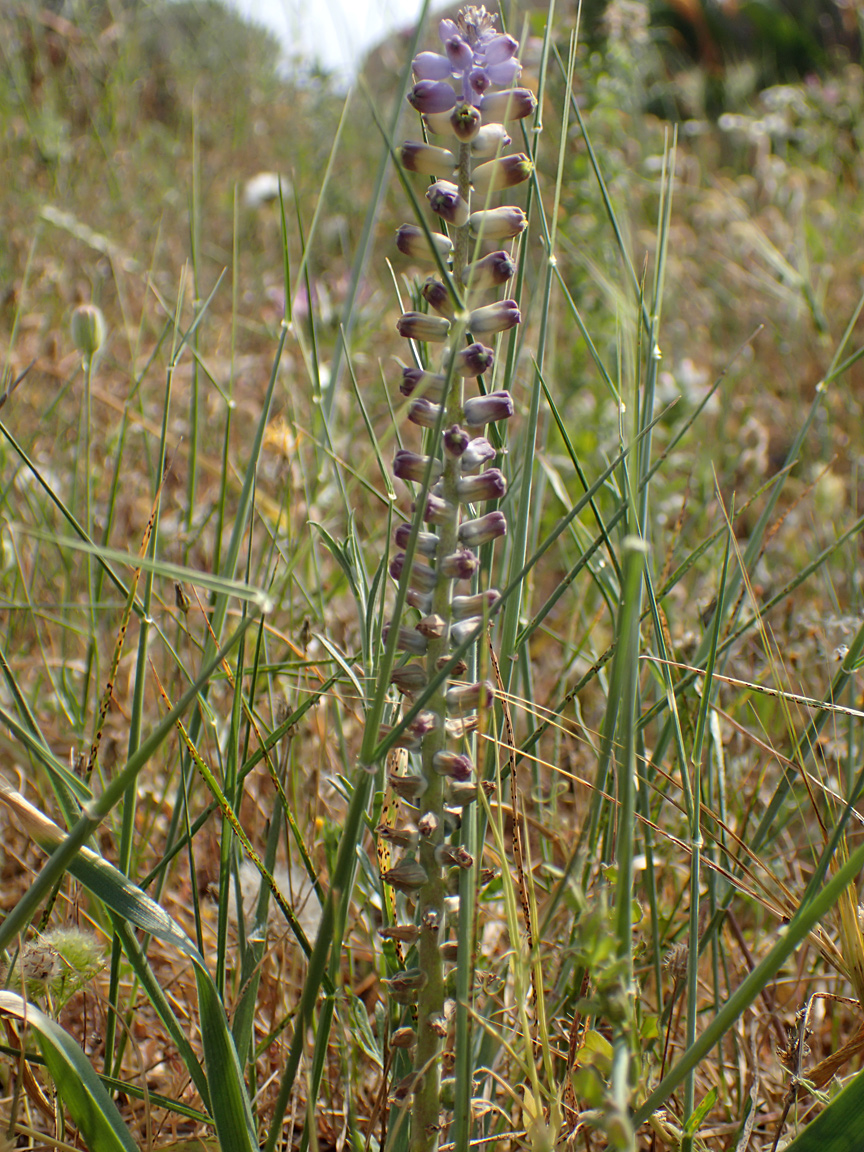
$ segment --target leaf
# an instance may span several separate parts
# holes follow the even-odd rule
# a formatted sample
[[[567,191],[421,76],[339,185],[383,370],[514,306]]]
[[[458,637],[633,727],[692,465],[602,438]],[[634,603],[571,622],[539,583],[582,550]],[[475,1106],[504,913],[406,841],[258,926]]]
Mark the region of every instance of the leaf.
[[[710,1090],[702,1101],[690,1116],[684,1128],[684,1132],[685,1136],[692,1136],[696,1134],[703,1120],[715,1103],[718,1095],[716,1086]]]
[[[864,1073],[859,1073],[790,1144],[786,1146],[785,1152],[859,1152],[864,1146]]]
[[[15,993],[0,990],[0,1012],[24,1022],[35,1032],[47,1066],[60,1096],[73,1119],[89,1152],[137,1152],[137,1148],[120,1114],[85,1055],[69,1034],[47,1015]]]

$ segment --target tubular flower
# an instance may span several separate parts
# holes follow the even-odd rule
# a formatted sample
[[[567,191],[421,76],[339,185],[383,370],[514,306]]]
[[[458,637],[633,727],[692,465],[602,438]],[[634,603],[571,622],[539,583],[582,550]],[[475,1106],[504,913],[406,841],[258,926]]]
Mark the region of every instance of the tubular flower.
[[[406,312],[396,324],[401,336],[425,346],[411,348],[415,363],[403,368],[398,390],[407,399],[408,420],[422,429],[425,455],[403,448],[394,455],[393,472],[398,479],[423,487],[412,521],[398,525],[389,573],[401,585],[407,620],[393,620],[384,631],[396,648],[412,656],[391,673],[391,683],[408,701],[424,699],[426,709],[390,732],[390,738],[416,755],[409,774],[390,773],[388,781],[400,800],[413,806],[408,820],[378,834],[407,854],[382,877],[416,902],[416,925],[390,938],[417,943],[418,970],[391,977],[386,986],[393,1001],[417,1004],[416,1025],[406,1039],[414,1050],[414,1071],[396,1086],[397,1095],[413,1096],[411,1147],[433,1152],[440,1126],[441,1041],[447,1034],[444,965],[453,962],[454,948],[444,948],[458,916],[458,902],[446,897],[448,869],[474,867],[473,855],[459,844],[461,809],[475,800],[474,767],[469,750],[476,739],[477,711],[488,708],[495,695],[491,683],[461,683],[471,663],[467,646],[479,643],[501,596],[495,589],[475,590],[481,561],[476,549],[506,534],[506,519],[499,509],[476,519],[465,519],[464,505],[503,498],[508,488],[503,472],[492,465],[503,448],[481,434],[487,424],[508,419],[515,409],[509,392],[479,386],[484,395],[463,395],[496,364],[493,350],[479,341],[521,323],[519,305],[511,298],[484,304],[480,293],[497,290],[515,276],[514,259],[502,249],[468,262],[475,247],[469,234],[500,243],[519,236],[528,223],[521,207],[485,207],[488,198],[527,179],[533,170],[527,155],[502,155],[511,142],[502,121],[530,114],[534,97],[515,86],[520,74],[516,40],[496,30],[494,16],[473,5],[439,24],[440,52],[420,52],[413,61],[415,83],[407,97],[432,132],[446,136],[446,148],[408,141],[399,152],[404,170],[438,178],[424,190],[430,208],[447,226],[448,237],[410,224],[398,229],[397,246],[414,261],[430,260],[441,270],[414,288],[430,312]],[[465,659],[453,660],[451,653],[465,647]],[[485,210],[472,212],[471,195]],[[436,355],[434,342],[445,342]],[[420,529],[419,520],[435,530]]]

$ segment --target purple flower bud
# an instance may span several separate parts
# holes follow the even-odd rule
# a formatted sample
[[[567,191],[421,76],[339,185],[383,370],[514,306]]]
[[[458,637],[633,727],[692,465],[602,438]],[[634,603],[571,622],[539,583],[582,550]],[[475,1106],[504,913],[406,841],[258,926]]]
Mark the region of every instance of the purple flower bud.
[[[456,158],[450,150],[433,146],[425,143],[406,141],[400,149],[400,158],[403,166],[406,170],[423,174],[434,175],[452,171],[456,165]]]
[[[507,488],[506,480],[502,472],[496,468],[491,468],[475,476],[464,477],[457,482],[457,491],[459,498],[462,502],[477,502],[487,500],[500,499],[505,495]]]
[[[426,654],[427,642],[414,628],[400,627],[398,631],[397,650],[409,652],[416,655]],[[386,644],[390,629],[390,623],[381,631]]]
[[[423,483],[430,461],[429,457],[421,456],[408,450],[398,450],[395,455],[393,465],[393,472],[396,477],[403,480]],[[443,467],[439,460],[431,460],[431,476],[433,480],[438,479],[442,473]]]
[[[432,403],[423,397],[412,400],[408,410],[408,420],[423,428],[433,429],[437,426],[441,410],[441,406]]]
[[[445,452],[453,458],[461,457],[468,445],[469,441],[469,437],[467,433],[457,425],[454,425],[443,433],[443,444]]]
[[[493,66],[511,59],[518,52],[519,42],[509,35],[504,33],[499,33],[487,40],[484,46],[483,57],[487,66]]]
[[[439,403],[443,400],[446,384],[446,379],[444,375],[430,373],[418,368],[406,367],[403,370],[403,378],[400,387],[400,391],[403,396],[412,396],[416,392],[430,400]]]
[[[464,377],[481,375],[491,368],[494,362],[494,354],[492,350],[479,343],[475,342],[458,352],[455,358],[455,370],[459,375]]]
[[[428,681],[425,670],[421,664],[410,662],[394,669],[390,679],[400,692],[407,694],[415,693],[422,690],[426,685]]]
[[[457,781],[464,782],[471,778],[474,766],[470,758],[465,755],[448,751],[438,751],[433,758],[433,766],[436,772],[441,775]]]
[[[408,730],[418,737],[423,737],[439,726],[439,717],[433,712],[427,710],[419,713],[410,724]]]
[[[477,157],[496,156],[513,142],[502,124],[488,123],[482,125],[472,142],[472,153]]]
[[[467,78],[467,86],[477,104],[481,104],[483,95],[491,86],[493,82],[485,68],[474,68],[469,74]]]
[[[476,571],[479,566],[479,559],[474,553],[467,549],[461,549],[441,559],[438,569],[439,574],[448,579],[458,580],[469,579]]]
[[[499,301],[471,311],[468,326],[474,336],[486,336],[507,330],[515,326],[521,322],[521,314],[516,301],[508,299]]]
[[[444,41],[445,50],[454,73],[462,73],[472,66],[474,55],[473,50],[461,35],[458,33]]]
[[[397,322],[396,328],[400,335],[407,339],[412,339],[422,341],[441,341],[445,340],[450,329],[450,321],[443,317],[438,317],[419,312],[405,312]]]
[[[420,531],[417,537],[416,548],[419,553],[428,556],[434,556],[438,546],[438,536],[432,533],[427,533]],[[412,527],[411,523],[403,523],[398,526],[394,534],[395,544],[402,550],[407,549]]]
[[[437,574],[432,568],[415,560],[410,572],[410,584],[422,593],[428,593],[433,591],[437,583]],[[400,552],[391,561],[388,571],[392,578],[397,582],[401,579],[404,568],[405,554]]]
[[[421,289],[421,294],[433,309],[441,315],[452,320],[455,314],[454,302],[449,291],[445,285],[433,277],[428,277]]]
[[[408,419],[412,422],[421,427],[432,429],[436,428],[442,406],[434,404],[425,398],[422,397],[412,400],[408,410]]]
[[[455,619],[460,620],[465,620],[470,617],[482,616],[490,611],[501,598],[500,593],[495,589],[488,589],[475,594],[466,596],[454,596],[451,603],[452,612]]]
[[[440,524],[449,521],[453,516],[455,511],[453,505],[448,501],[436,495],[430,495],[427,499],[423,518],[426,523]]]
[[[437,614],[431,614],[424,617],[417,623],[415,627],[418,632],[429,639],[439,639],[443,637],[447,630],[447,622],[444,618]]]
[[[426,236],[422,229],[416,225],[404,224],[396,231],[396,245],[400,252],[412,258],[434,262],[435,257],[429,246]],[[434,245],[443,260],[449,259],[453,250],[452,241],[442,233],[432,232],[431,236]]]
[[[466,641],[476,639],[483,626],[483,618],[473,617],[453,624],[451,628],[449,637],[451,645],[458,647]]]
[[[486,240],[500,240],[507,239],[517,236],[527,228],[527,219],[523,210],[513,206],[503,206],[497,208],[479,211],[472,213],[469,222],[472,232]]]
[[[499,510],[494,510],[478,518],[464,521],[460,526],[458,534],[460,543],[475,548],[490,542],[507,534],[507,523],[504,514]]]
[[[481,131],[481,116],[479,110],[470,103],[463,101],[456,105],[450,114],[450,123],[453,133],[462,143],[473,142]]]
[[[460,35],[459,27],[456,22],[449,18],[442,18],[439,24],[439,37],[444,44],[455,36]]]
[[[438,180],[428,189],[426,196],[433,211],[448,223],[458,228],[463,226],[468,220],[469,213],[468,205],[459,193],[457,186],[451,182],[443,180]]]
[[[487,75],[494,85],[509,88],[517,82],[522,72],[521,64],[516,58],[492,65],[487,62],[485,69]]]
[[[448,709],[451,713],[461,715],[479,708],[484,708],[491,704],[495,694],[493,685],[488,680],[466,685],[457,685],[447,691],[445,695],[445,702]]]
[[[434,113],[426,114],[424,118],[428,129],[432,133],[439,136],[445,136],[450,137],[454,135],[454,129],[451,121],[452,111],[447,111],[440,113]]]
[[[447,56],[437,53],[427,51],[417,54],[412,63],[413,72],[418,80],[433,80],[442,81],[448,79],[452,73],[452,67]]]
[[[489,463],[497,454],[493,445],[484,437],[478,437],[471,440],[461,458],[461,468],[463,475],[471,474],[479,471],[481,467]]]
[[[515,274],[516,266],[507,252],[502,250],[490,253],[481,259],[466,265],[463,270],[463,281],[470,289],[481,290],[499,286],[507,282]]]
[[[432,114],[451,111],[456,102],[456,94],[453,88],[445,81],[429,80],[420,80],[407,95],[408,102],[421,114]],[[491,117],[498,120],[503,117]]]
[[[533,164],[525,154],[511,154],[506,156],[500,156],[477,167],[472,174],[472,184],[478,195],[484,196],[490,193],[514,186],[528,179],[533,171]]]
[[[485,121],[503,122],[507,120],[521,119],[530,115],[534,112],[537,106],[536,98],[527,88],[509,88],[482,96],[480,105],[481,111]],[[435,111],[444,110],[436,108]]]
[[[513,416],[515,408],[509,391],[502,390],[471,398],[465,401],[464,408],[464,422],[470,428],[478,428],[492,422],[508,419]]]

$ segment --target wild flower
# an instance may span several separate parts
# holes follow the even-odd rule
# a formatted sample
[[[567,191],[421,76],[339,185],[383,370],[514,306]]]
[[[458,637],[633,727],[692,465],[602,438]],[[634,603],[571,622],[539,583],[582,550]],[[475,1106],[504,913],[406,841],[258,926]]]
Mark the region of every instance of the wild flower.
[[[397,327],[408,340],[446,342],[434,364],[420,358],[403,370],[398,390],[410,399],[407,419],[424,430],[426,455],[401,448],[394,460],[394,476],[422,488],[414,513],[425,525],[400,524],[394,536],[399,550],[388,568],[393,579],[407,583],[405,603],[422,614],[387,625],[398,628],[398,649],[419,656],[393,671],[392,683],[408,699],[425,692],[424,708],[405,733],[414,752],[414,771],[407,776],[392,774],[389,780],[402,799],[414,807],[409,822],[387,839],[406,845],[406,854],[383,878],[415,902],[416,971],[391,977],[387,986],[396,1003],[417,1003],[413,1073],[396,1084],[392,1098],[398,1103],[413,1098],[411,1152],[427,1152],[437,1146],[447,1110],[440,1083],[441,1045],[446,1032],[445,965],[456,958],[446,938],[459,908],[448,895],[448,874],[475,866],[471,852],[449,838],[462,808],[476,799],[475,766],[467,746],[480,713],[491,705],[495,688],[487,681],[461,682],[469,663],[449,668],[451,647],[478,639],[500,599],[499,591],[476,586],[481,563],[475,549],[506,534],[505,514],[497,507],[475,519],[465,506],[501,501],[508,485],[496,462],[497,450],[478,430],[511,417],[515,408],[509,392],[484,388],[466,399],[467,381],[487,376],[495,364],[495,351],[482,342],[521,324],[521,312],[515,299],[488,299],[514,278],[516,253],[501,249],[501,240],[518,239],[528,223],[521,207],[493,204],[497,193],[530,178],[532,166],[526,155],[501,155],[511,140],[501,121],[529,115],[536,105],[530,91],[513,87],[520,75],[517,41],[496,29],[494,17],[481,7],[469,7],[438,25],[443,52],[422,52],[412,61],[416,81],[407,98],[444,145],[407,142],[399,152],[404,169],[433,177],[425,198],[442,223],[430,246],[425,229],[406,223],[397,232],[398,249],[417,261],[444,260],[450,277],[428,277],[419,290],[431,312],[405,312]],[[449,679],[428,694],[427,687],[446,665]],[[482,252],[486,240],[494,240],[496,251]],[[399,1029],[400,1045],[409,1046],[403,1028]]]

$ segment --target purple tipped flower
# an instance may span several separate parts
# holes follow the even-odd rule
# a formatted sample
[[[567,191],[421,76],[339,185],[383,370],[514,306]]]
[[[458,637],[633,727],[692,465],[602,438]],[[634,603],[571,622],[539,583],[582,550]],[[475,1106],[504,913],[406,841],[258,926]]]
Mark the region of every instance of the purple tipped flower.
[[[507,239],[517,236],[527,228],[527,217],[522,209],[514,206],[504,206],[493,209],[483,210],[472,213],[469,220],[471,231],[476,235],[488,240],[500,240]]]
[[[449,711],[454,714],[462,715],[479,708],[487,707],[493,701],[495,693],[494,687],[489,681],[482,681],[471,684],[454,686],[445,693],[445,702]]]
[[[468,204],[459,193],[457,186],[450,181],[438,180],[428,189],[426,196],[433,211],[444,220],[455,227],[462,227],[468,221],[469,213]]]
[[[496,450],[486,437],[478,437],[471,440],[461,458],[462,474],[470,474],[478,472],[481,468],[496,457]]]
[[[420,531],[417,536],[416,549],[419,553],[428,556],[434,556],[438,546],[438,536],[434,534]],[[411,523],[403,523],[398,526],[394,534],[395,544],[402,550],[407,549],[412,527]]]
[[[483,375],[494,363],[494,354],[492,350],[482,344],[475,342],[457,353],[455,360],[455,371],[461,376],[466,377]]]
[[[464,596],[454,596],[451,603],[452,610],[454,618],[458,620],[465,620],[470,617],[477,617],[489,612],[501,598],[500,593],[494,589],[489,589],[472,595]]]
[[[406,592],[405,600],[409,606],[415,608],[424,615],[426,615],[431,612],[432,604],[432,594],[429,592],[422,592],[417,589],[409,587]]]
[[[454,458],[461,457],[469,443],[469,435],[457,425],[454,425],[445,431],[443,437],[443,444],[445,452],[450,456]]]
[[[406,627],[399,627],[396,649],[418,655],[426,654],[427,642],[415,629]],[[382,634],[386,643],[390,630],[389,624],[384,627]]]
[[[461,142],[466,143],[475,141],[482,130],[481,123],[482,119],[479,111],[473,104],[463,101],[457,104],[450,114],[450,125],[454,134]]]
[[[526,88],[511,88],[484,95],[480,102],[481,113],[486,121],[502,122],[526,117],[534,112],[537,106],[536,97]]]
[[[498,154],[511,144],[512,140],[502,124],[488,123],[482,125],[472,142],[472,153],[479,157],[494,156]]]
[[[404,224],[396,232],[396,245],[400,252],[414,259],[434,261],[434,256],[430,248],[424,231],[416,225]],[[432,232],[431,235],[433,244],[443,259],[447,260],[451,256],[453,249],[452,241],[442,233]]]
[[[465,401],[464,410],[464,422],[470,428],[477,428],[482,427],[489,423],[511,418],[515,411],[513,401],[509,391],[502,390],[471,398]]]
[[[478,518],[464,521],[459,528],[459,542],[471,548],[477,548],[507,534],[507,523],[504,514],[499,510],[494,510]]]
[[[433,591],[437,583],[437,574],[432,568],[415,560],[410,573],[410,582],[412,587],[423,593],[428,593]],[[405,553],[398,553],[391,561],[388,569],[391,576],[397,582],[401,579],[404,568]]]
[[[511,35],[500,33],[493,36],[486,42],[484,55],[487,66],[494,66],[513,58],[518,50],[519,44]]]
[[[521,315],[517,302],[510,299],[506,299],[472,310],[470,314],[469,325],[472,334],[479,336],[486,336],[508,330],[521,322]]]
[[[407,367],[403,369],[403,378],[399,388],[403,396],[412,396],[416,391],[431,401],[439,403],[443,400],[446,383],[446,379],[444,375],[430,373],[418,368]]]
[[[424,298],[435,311],[452,321],[455,314],[454,303],[450,292],[445,285],[433,277],[429,277],[422,286],[421,293]]]
[[[426,523],[439,524],[449,521],[452,517],[454,513],[453,505],[445,499],[436,495],[430,495],[427,500],[423,518]]]
[[[457,33],[444,41],[445,50],[453,72],[460,75],[474,63],[474,53],[471,46]]]
[[[433,758],[433,766],[436,772],[453,780],[464,782],[469,780],[473,772],[474,765],[468,756],[458,753],[447,751],[438,751]]]
[[[478,617],[473,617],[453,624],[451,628],[449,637],[451,644],[456,648],[466,641],[476,639],[483,626],[483,619]]]
[[[498,157],[478,166],[472,173],[472,184],[478,195],[484,196],[490,193],[518,185],[529,178],[533,170],[533,165],[527,155],[519,153]]]
[[[452,75],[452,67],[447,56],[429,51],[425,51],[418,54],[412,62],[412,69],[418,80],[431,80],[444,81]]]
[[[413,423],[421,427],[433,429],[437,426],[441,407],[423,397],[412,400],[408,410],[408,419]]]
[[[431,114],[449,112],[456,103],[456,94],[451,86],[445,81],[420,80],[408,94],[407,99],[420,114]]]
[[[474,553],[467,549],[462,549],[445,557],[440,562],[438,570],[443,577],[455,580],[469,579],[477,570],[479,566],[479,559]]]
[[[422,690],[426,685],[428,681],[425,670],[421,664],[410,662],[394,669],[391,675],[391,683],[395,684],[399,691],[408,694],[415,693]]]
[[[421,456],[408,450],[399,450],[395,455],[393,465],[393,473],[399,479],[420,483],[424,481],[430,461],[429,457]],[[437,479],[441,476],[443,468],[441,462],[437,460],[431,460],[431,476],[433,480]]]
[[[430,614],[422,618],[415,626],[418,632],[429,639],[439,639],[444,636],[447,630],[447,621],[441,616],[437,614]]]
[[[456,158],[450,150],[433,146],[425,143],[406,141],[400,149],[400,158],[403,166],[406,170],[422,174],[433,175],[452,171],[456,165]]]
[[[404,313],[397,322],[397,330],[404,338],[426,342],[430,341],[439,342],[445,340],[450,329],[450,321],[443,317],[431,316],[425,313],[411,311]]]
[[[481,259],[466,265],[463,270],[463,280],[472,289],[480,290],[499,286],[509,280],[515,274],[516,266],[506,251],[501,250],[490,253]]]
[[[510,87],[516,83],[521,75],[522,69],[520,62],[514,58],[495,64],[487,64],[485,71],[490,81],[497,86]]]
[[[476,502],[503,498],[507,489],[506,480],[502,472],[496,468],[490,468],[476,476],[465,477],[457,482],[457,491],[459,498],[462,502]]]

